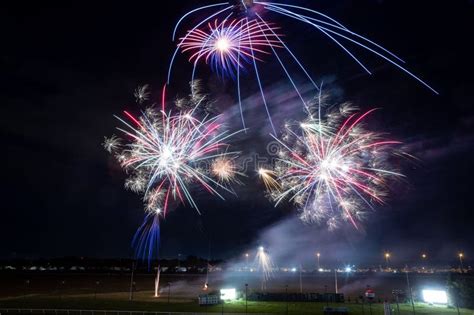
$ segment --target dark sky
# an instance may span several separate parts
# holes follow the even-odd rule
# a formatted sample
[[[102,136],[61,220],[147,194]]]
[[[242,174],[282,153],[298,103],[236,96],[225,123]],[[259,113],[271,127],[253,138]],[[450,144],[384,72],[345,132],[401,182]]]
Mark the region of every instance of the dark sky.
[[[352,101],[361,108],[381,107],[373,127],[389,131],[396,139],[402,139],[422,162],[403,166],[409,183],[396,189],[388,206],[380,208],[365,224],[365,232],[340,231],[320,236],[322,227],[306,226],[294,220],[295,214],[288,205],[275,209],[266,198],[255,174],[248,174],[244,187],[238,188],[239,198],[228,196],[226,203],[198,193],[197,198],[204,215],[200,217],[189,207],[180,207],[168,217],[162,228],[162,256],[195,254],[206,255],[210,237],[213,257],[230,258],[278,233],[290,243],[293,238],[300,248],[318,249],[326,247],[337,260],[339,247],[342,255],[358,252],[360,261],[378,259],[380,252],[386,249],[396,252],[400,260],[412,258],[426,250],[439,260],[449,261],[458,250],[465,250],[468,257],[474,255],[474,212],[472,208],[472,193],[474,125],[474,50],[472,46],[474,11],[473,1],[397,1],[370,0],[308,1],[291,2],[312,7],[343,21],[345,25],[396,52],[407,61],[407,66],[439,90],[441,95],[436,96],[401,72],[363,51],[354,49],[374,72],[373,76],[366,75],[337,47],[315,31],[274,15],[267,15],[283,28],[285,39],[316,78],[330,80],[340,99]],[[38,7],[25,4],[21,7],[0,9],[2,44],[0,51],[2,121],[0,127],[5,152],[2,156],[2,202],[0,222],[0,258],[69,256],[126,257],[130,254],[130,241],[143,216],[140,197],[123,189],[124,175],[113,160],[101,147],[104,136],[112,134],[117,123],[112,115],[127,109],[137,112],[141,109],[133,100],[133,89],[140,84],[150,83],[156,98],[164,81],[173,46],[171,35],[174,24],[183,13],[195,8],[196,1],[155,1],[151,4],[130,2],[126,5],[81,4],[56,7]],[[256,115],[249,120],[251,131],[235,144],[245,155],[257,151],[270,140],[263,125],[267,125],[263,108],[252,103]],[[224,84],[205,71],[201,71],[206,86],[228,112],[233,110],[235,98],[234,82]],[[169,96],[185,92],[191,69],[182,55],[178,61]],[[273,58],[264,63],[263,78],[270,92],[277,93],[283,78],[272,74],[279,70]],[[272,105],[277,117],[287,113],[288,109]],[[245,87],[249,97],[258,91],[256,86]],[[239,128],[238,121],[230,127]]]

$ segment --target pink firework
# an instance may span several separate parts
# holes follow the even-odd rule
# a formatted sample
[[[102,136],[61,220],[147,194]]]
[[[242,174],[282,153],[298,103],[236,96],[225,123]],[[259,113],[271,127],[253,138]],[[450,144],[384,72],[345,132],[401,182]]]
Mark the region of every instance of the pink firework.
[[[147,212],[165,216],[169,207],[170,201],[174,200],[189,204],[199,212],[198,208],[192,196],[192,188],[197,185],[212,194],[222,197],[218,190],[233,192],[220,183],[219,173],[213,172],[212,167],[216,161],[235,158],[236,153],[227,151],[229,146],[226,141],[238,132],[230,133],[218,122],[220,116],[197,118],[195,113],[196,107],[176,113],[166,112],[163,105],[162,110],[149,109],[137,117],[125,111],[126,119],[115,117],[124,124],[125,128],[118,128],[125,136],[120,142],[118,137],[107,139],[104,145],[110,152],[114,152],[119,162],[129,175],[125,186],[135,192],[143,194]],[[237,173],[226,170],[223,165],[219,170],[226,173],[227,178],[231,179]]]
[[[260,60],[258,55],[265,54],[269,54],[268,48],[279,47],[282,43],[275,32],[276,28],[267,23],[245,18],[243,19],[230,21],[226,19],[221,22],[215,19],[214,23],[208,23],[207,29],[192,29],[186,36],[182,38],[178,46],[182,51],[191,53],[189,60],[196,64],[201,60],[205,60],[206,63],[211,64],[212,69],[223,76],[237,77],[239,69],[244,68],[244,64],[249,64],[254,60]]]

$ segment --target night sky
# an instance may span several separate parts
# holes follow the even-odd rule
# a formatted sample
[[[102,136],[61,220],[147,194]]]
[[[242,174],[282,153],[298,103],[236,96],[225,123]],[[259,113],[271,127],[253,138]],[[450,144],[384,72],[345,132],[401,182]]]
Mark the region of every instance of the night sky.
[[[351,29],[368,37],[395,52],[407,61],[407,66],[441,92],[438,97],[401,72],[370,54],[351,46],[375,73],[367,75],[335,45],[314,30],[276,15],[267,15],[282,27],[287,42],[316,78],[328,82],[328,91],[341,101],[351,101],[363,109],[382,107],[371,121],[371,127],[389,132],[392,137],[402,140],[420,162],[402,164],[408,182],[396,186],[388,205],[378,208],[365,224],[365,230],[357,232],[348,227],[329,233],[317,225],[308,226],[294,219],[296,215],[290,204],[276,208],[268,201],[255,173],[249,172],[244,186],[236,188],[238,198],[230,195],[223,201],[196,191],[196,199],[204,214],[200,217],[192,208],[181,206],[171,213],[162,227],[162,257],[193,254],[207,256],[209,243],[212,257],[230,259],[262,243],[285,257],[296,251],[324,251],[334,260],[374,262],[380,260],[382,250],[391,250],[397,262],[413,259],[422,251],[428,251],[434,259],[448,263],[462,249],[468,257],[474,256],[474,220],[472,187],[474,142],[474,50],[472,46],[474,11],[473,1],[397,1],[370,0],[308,1],[291,2],[313,7],[338,19]],[[172,27],[182,14],[196,7],[196,1],[154,1],[153,5],[131,2],[126,5],[95,3],[46,8],[28,4],[15,8],[1,8],[0,19],[3,45],[0,51],[2,121],[0,127],[4,152],[2,156],[2,202],[0,224],[0,258],[76,256],[105,257],[130,257],[130,240],[143,217],[143,206],[139,196],[122,188],[125,176],[114,160],[101,146],[104,137],[113,134],[118,123],[112,116],[126,109],[138,114],[141,107],[134,102],[133,91],[138,85],[150,83],[156,101],[165,80],[168,64],[174,48],[171,38]],[[257,86],[249,81],[243,90],[249,98],[245,104],[250,132],[237,138],[234,144],[245,156],[260,152],[271,139],[263,106],[259,103]],[[236,109],[235,85],[232,81],[222,82],[202,65],[198,75],[222,112],[231,118],[230,129],[241,128]],[[270,58],[262,64],[264,83],[270,95],[291,92],[275,59]],[[186,94],[191,68],[184,55],[179,57],[168,98]],[[274,102],[270,105],[278,125],[286,116],[299,117],[301,108]]]

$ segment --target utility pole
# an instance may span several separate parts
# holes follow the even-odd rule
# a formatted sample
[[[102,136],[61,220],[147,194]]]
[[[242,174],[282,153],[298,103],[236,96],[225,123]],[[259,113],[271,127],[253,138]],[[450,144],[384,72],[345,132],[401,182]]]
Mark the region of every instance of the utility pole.
[[[456,298],[456,304],[457,314],[460,315],[460,311],[459,306],[458,296],[456,296],[455,300]]]
[[[362,296],[362,314],[365,315],[365,311],[364,304],[365,298],[366,297]]]
[[[300,265],[299,276],[300,292],[301,295],[303,293],[302,278],[302,265]]]
[[[373,298],[369,297],[367,303],[368,301],[369,307],[369,311],[370,315],[372,315],[372,305],[371,307],[372,302],[371,299]],[[370,285],[367,285],[367,292],[370,288]]]
[[[248,302],[247,304],[248,298],[248,285],[246,282],[245,287],[245,314],[247,315],[248,311]]]
[[[96,284],[94,294],[94,300],[98,299],[97,298],[97,294],[99,285],[100,285],[100,281],[96,281]]]
[[[461,273],[464,273],[463,263],[464,253],[460,252],[462,253],[459,253],[458,255],[460,262],[460,269]]]
[[[171,282],[168,282],[168,301],[167,301],[169,305],[170,301],[171,289]]]
[[[129,301],[132,301],[133,299],[133,292],[134,276],[135,262],[132,258],[132,262],[131,277],[130,286],[129,297]]]
[[[408,291],[409,295],[410,293],[410,298],[412,306],[413,315],[415,315],[415,307],[413,297],[412,289],[410,285],[408,273],[408,267],[407,265],[405,266],[406,276]]]
[[[397,310],[397,314],[400,315],[399,300],[399,292],[397,291],[395,295],[396,297]]]
[[[26,299],[28,290],[28,287],[30,283],[30,280],[26,280],[25,282],[24,293],[24,299]]]
[[[335,279],[335,293],[338,294],[338,282],[337,273],[337,269],[336,267],[334,271]]]
[[[327,289],[327,285],[324,286],[325,290],[325,294],[326,306],[329,307],[329,301]]]

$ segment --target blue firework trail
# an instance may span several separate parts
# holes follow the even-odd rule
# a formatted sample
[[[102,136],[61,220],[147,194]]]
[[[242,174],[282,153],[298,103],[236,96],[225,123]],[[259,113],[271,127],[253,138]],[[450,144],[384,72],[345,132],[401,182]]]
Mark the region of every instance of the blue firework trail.
[[[137,230],[133,238],[132,243],[132,247],[135,248],[135,254],[136,258],[148,262],[149,269],[152,261],[154,257],[158,258],[159,254],[160,232],[160,216],[155,213],[148,213],[145,217],[142,224]]]

